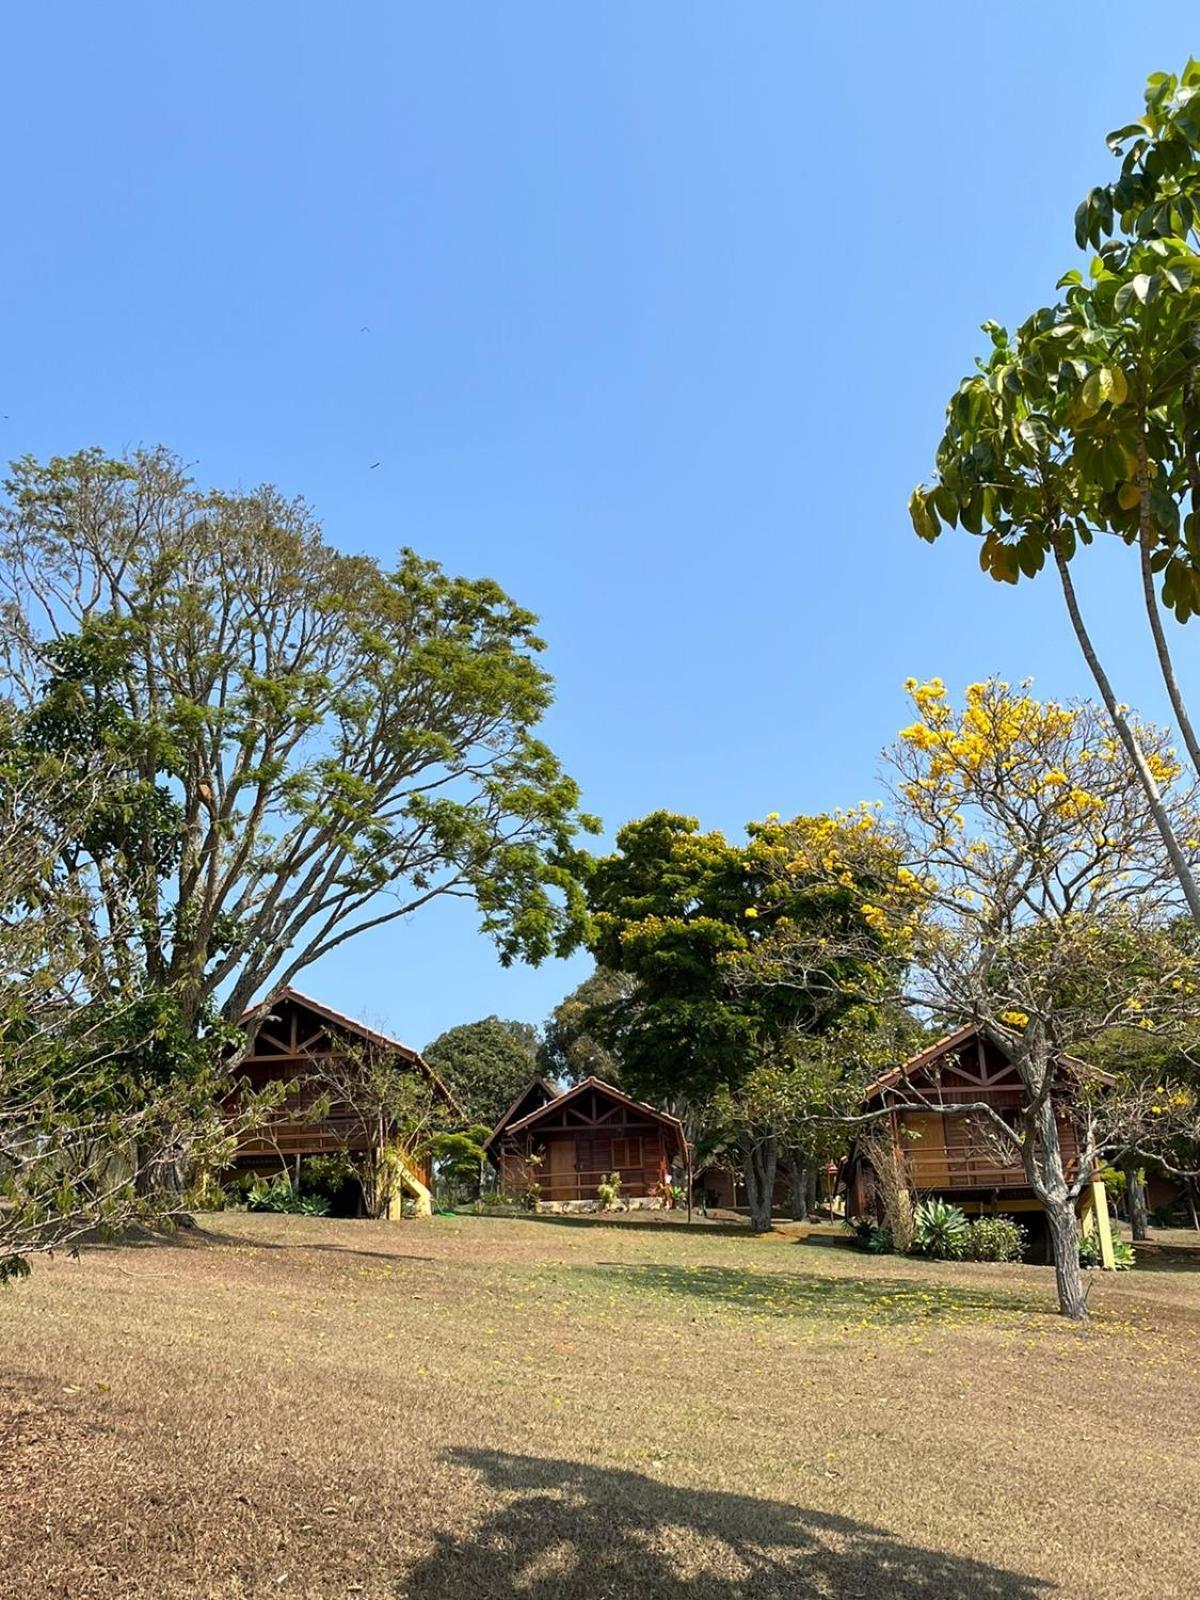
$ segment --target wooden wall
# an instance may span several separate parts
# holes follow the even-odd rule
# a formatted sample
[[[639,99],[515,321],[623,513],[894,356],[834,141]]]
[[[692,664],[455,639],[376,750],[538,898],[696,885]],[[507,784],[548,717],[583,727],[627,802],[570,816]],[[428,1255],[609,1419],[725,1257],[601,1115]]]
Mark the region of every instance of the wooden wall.
[[[629,1198],[644,1198],[656,1192],[669,1165],[662,1128],[654,1123],[630,1123],[618,1134],[595,1130],[544,1130],[517,1137],[500,1151],[499,1167],[501,1191],[520,1196],[536,1183],[541,1200],[554,1203],[594,1200],[598,1184],[614,1171],[620,1175],[622,1194]]]

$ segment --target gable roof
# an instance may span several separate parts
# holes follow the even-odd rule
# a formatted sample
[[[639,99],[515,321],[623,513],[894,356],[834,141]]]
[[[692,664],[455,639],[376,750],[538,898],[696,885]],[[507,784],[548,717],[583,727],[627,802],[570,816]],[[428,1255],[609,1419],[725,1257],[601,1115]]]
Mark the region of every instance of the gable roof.
[[[488,1149],[492,1143],[516,1119],[516,1114],[532,1094],[539,1093],[543,1096],[539,1106],[530,1109],[539,1109],[554,1100],[562,1097],[563,1092],[558,1085],[539,1074],[534,1076],[521,1090],[494,1126],[484,1143],[484,1150]]]
[[[503,1131],[511,1134],[530,1128],[551,1109],[557,1111],[588,1090],[598,1090],[619,1102],[671,1128],[676,1132],[682,1147],[686,1152],[686,1141],[680,1119],[634,1098],[595,1076],[589,1076],[570,1089],[559,1094],[532,1112],[508,1125]]]
[[[336,1028],[353,1035],[390,1053],[398,1055],[418,1068],[455,1113],[461,1117],[464,1113],[451,1090],[416,1050],[332,1008],[289,985],[281,989],[247,1009],[239,1019],[238,1025],[244,1028],[269,1016],[282,1004],[290,1002],[309,1011]]]
[[[865,1104],[884,1091],[911,1077],[974,1039],[983,1038],[985,1043],[990,1041],[979,1023],[964,1024],[931,1043],[899,1065],[882,1074],[863,1091],[862,1100]],[[1098,1082],[1111,1084],[1115,1081],[1109,1073],[1061,1053],[1056,1059],[1059,1072],[1077,1078],[1090,1077]],[[997,1032],[1015,1040],[1018,1036],[1009,1029],[997,1028]],[[992,1040],[1002,1049],[1003,1042]]]

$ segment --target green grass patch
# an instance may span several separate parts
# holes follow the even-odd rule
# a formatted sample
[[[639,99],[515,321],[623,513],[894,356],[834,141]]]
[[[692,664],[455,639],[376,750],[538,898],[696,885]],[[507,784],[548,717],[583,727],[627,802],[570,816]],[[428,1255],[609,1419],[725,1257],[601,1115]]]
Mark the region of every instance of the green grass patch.
[[[990,1290],[974,1285],[893,1278],[863,1278],[784,1271],[759,1271],[712,1265],[676,1265],[600,1263],[572,1269],[568,1276],[610,1292],[615,1289],[633,1296],[688,1301],[700,1308],[751,1315],[874,1327],[919,1322],[987,1321],[999,1315],[1047,1311],[1043,1301],[1030,1295]]]

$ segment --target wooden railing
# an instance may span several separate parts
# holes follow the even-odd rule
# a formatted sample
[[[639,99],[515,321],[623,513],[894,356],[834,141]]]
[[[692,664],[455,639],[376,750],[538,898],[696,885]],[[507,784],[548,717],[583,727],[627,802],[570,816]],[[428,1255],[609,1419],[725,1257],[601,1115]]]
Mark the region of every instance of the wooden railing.
[[[629,1195],[650,1194],[660,1181],[658,1169],[609,1167],[601,1170],[578,1170],[566,1174],[558,1173],[553,1178],[543,1169],[531,1173],[532,1181],[538,1185],[540,1198],[547,1201],[594,1200],[597,1196],[597,1187],[615,1171],[620,1176],[622,1193]]]
[[[1006,1164],[985,1153],[931,1151],[924,1153],[905,1151],[904,1159],[911,1186],[917,1190],[984,1188],[1029,1188],[1029,1181],[1020,1163]],[[1064,1169],[1069,1180],[1073,1179],[1078,1169],[1077,1155],[1064,1153]]]

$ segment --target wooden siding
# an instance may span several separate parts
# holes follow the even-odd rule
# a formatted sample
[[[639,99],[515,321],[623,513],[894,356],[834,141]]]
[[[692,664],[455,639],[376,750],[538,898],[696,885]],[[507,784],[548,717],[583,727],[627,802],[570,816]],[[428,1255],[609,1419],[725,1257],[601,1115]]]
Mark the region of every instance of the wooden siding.
[[[623,1196],[640,1199],[652,1195],[669,1173],[669,1163],[660,1130],[646,1125],[615,1138],[610,1134],[578,1134],[572,1131],[552,1130],[505,1147],[500,1154],[500,1184],[503,1191],[518,1196],[537,1184],[540,1199],[550,1202],[572,1202],[596,1199],[598,1185],[614,1172],[619,1174]]]
[[[908,1068],[890,1073],[868,1094],[868,1103],[892,1107],[890,1122],[894,1158],[903,1169],[910,1187],[920,1195],[939,1194],[955,1198],[1024,1199],[1033,1195],[1024,1171],[1017,1160],[1006,1160],[988,1133],[988,1114],[953,1109],[970,1105],[984,1105],[1015,1125],[1027,1095],[1017,1073],[1002,1051],[974,1031],[964,1029],[947,1039],[945,1048],[925,1051]],[[1065,1168],[1070,1179],[1078,1172],[1079,1147],[1069,1108],[1072,1080],[1065,1072],[1055,1092],[1056,1117]],[[869,1163],[859,1150],[851,1153],[847,1173],[847,1203],[850,1214],[867,1215],[874,1209],[874,1185]]]
[[[516,1197],[535,1189],[541,1201],[559,1204],[596,1200],[598,1185],[615,1172],[620,1178],[622,1195],[633,1200],[653,1196],[670,1174],[672,1161],[684,1155],[682,1136],[673,1120],[643,1107],[605,1085],[590,1080],[575,1091],[552,1100],[511,1132],[500,1128],[491,1152],[498,1168],[501,1191]]]
[[[345,1152],[357,1154],[372,1148],[375,1140],[349,1106],[334,1099],[320,1118],[312,1116],[313,1108],[329,1098],[321,1071],[322,1062],[336,1058],[355,1026],[348,1021],[345,1031],[306,1005],[302,997],[284,996],[272,1010],[272,1014],[260,1024],[249,1053],[239,1062],[234,1075],[255,1092],[281,1080],[292,1085],[284,1101],[261,1126],[240,1136],[234,1164],[242,1169],[266,1169],[304,1157]],[[396,1067],[399,1072],[422,1071],[417,1054],[396,1048]],[[427,1184],[430,1174],[428,1159],[410,1162],[415,1173]],[[372,1046],[376,1036],[363,1033]]]

